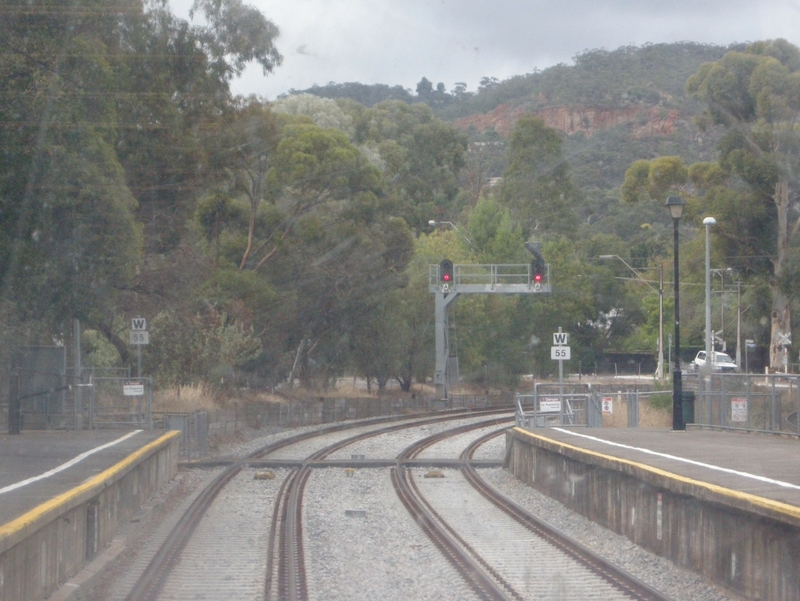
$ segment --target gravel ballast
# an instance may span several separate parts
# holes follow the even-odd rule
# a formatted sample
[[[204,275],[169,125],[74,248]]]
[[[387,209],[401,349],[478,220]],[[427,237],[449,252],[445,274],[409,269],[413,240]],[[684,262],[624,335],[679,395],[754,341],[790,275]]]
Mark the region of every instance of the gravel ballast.
[[[389,469],[367,468],[316,468],[306,486],[303,507],[305,553],[310,597],[314,601],[404,600],[470,600],[474,598],[462,580],[409,515],[392,488]],[[594,523],[522,483],[502,468],[480,469],[478,474],[526,510],[645,582],[669,594],[676,601],[722,601],[736,598],[705,582],[700,576],[636,546],[631,541]],[[265,528],[275,489],[284,473],[271,483],[255,482],[249,469],[224,498],[224,514],[235,516],[234,522],[256,526],[239,532],[239,538],[266,551]],[[392,458],[416,440],[467,422],[471,423],[487,419],[471,417],[448,423],[426,425],[362,441],[337,453],[332,458],[362,454],[369,458]],[[300,428],[264,434],[251,432],[248,440],[222,445],[217,452],[220,456],[241,457],[273,441],[316,428]],[[432,446],[422,456],[454,459],[473,439],[499,427],[493,425]],[[474,459],[502,461],[505,455],[505,437],[500,435],[478,448]],[[244,576],[254,592],[263,586],[264,568],[247,550],[253,571]],[[307,447],[305,443],[287,448],[281,456],[302,459],[324,444],[319,439]],[[228,596],[207,586],[194,598],[228,600]],[[218,551],[237,560],[236,544],[229,543]],[[325,444],[354,435],[354,430],[328,437]],[[200,555],[194,560],[201,566],[208,559]]]

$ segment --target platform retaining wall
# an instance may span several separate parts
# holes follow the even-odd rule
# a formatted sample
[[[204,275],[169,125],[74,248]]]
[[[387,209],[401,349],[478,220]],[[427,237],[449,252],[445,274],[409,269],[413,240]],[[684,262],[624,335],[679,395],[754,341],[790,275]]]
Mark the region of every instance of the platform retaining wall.
[[[591,520],[625,536],[633,542],[746,598],[761,601],[800,601],[800,508],[685,478],[645,465],[593,452],[546,438],[546,432],[537,433],[515,428],[506,433],[506,466],[515,477]]]
[[[44,503],[16,519],[0,527],[0,601],[38,601],[46,598],[61,584],[71,577],[108,544],[121,524],[130,519],[155,492],[177,474],[178,444],[179,432],[168,432],[109,469],[91,478],[77,487]]]

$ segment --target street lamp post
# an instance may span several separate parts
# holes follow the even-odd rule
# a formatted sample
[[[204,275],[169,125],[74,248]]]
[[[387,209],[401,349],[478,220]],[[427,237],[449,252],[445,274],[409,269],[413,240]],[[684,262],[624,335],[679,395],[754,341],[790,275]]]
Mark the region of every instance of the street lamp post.
[[[429,220],[428,225],[434,227],[445,224],[450,226],[460,234],[467,242],[472,247],[472,242],[467,237],[453,222],[447,221],[443,221]]]
[[[680,324],[679,283],[679,223],[686,201],[680,196],[669,196],[666,205],[670,212],[673,222],[674,231],[673,240],[674,266],[674,305],[675,325],[674,329],[675,343],[675,359],[673,375],[673,430],[685,430],[685,425],[683,417],[682,396],[682,376],[680,360]]]
[[[619,255],[599,255],[599,259],[618,259],[631,271],[652,290],[659,295],[659,324],[658,347],[658,358],[657,377],[663,381],[665,374],[664,368],[663,337],[663,275],[662,273],[659,282],[659,289],[657,290],[646,280],[630,265]]]
[[[711,321],[710,278],[711,280],[710,259],[710,226],[716,225],[716,220],[712,217],[707,217],[702,221],[705,228],[705,344],[706,358],[704,371],[708,372],[712,369],[713,357]]]

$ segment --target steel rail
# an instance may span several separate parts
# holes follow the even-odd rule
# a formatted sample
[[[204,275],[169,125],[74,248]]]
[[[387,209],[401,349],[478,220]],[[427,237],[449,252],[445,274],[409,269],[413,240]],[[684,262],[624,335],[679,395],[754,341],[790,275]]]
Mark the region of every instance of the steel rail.
[[[488,433],[472,442],[462,453],[460,457],[465,462],[461,470],[467,481],[487,499],[502,511],[540,538],[546,540],[558,549],[594,573],[600,576],[613,587],[634,599],[640,601],[671,601],[671,598],[616,566],[546,523],[538,519],[499,492],[478,475],[477,471],[470,461],[476,449],[487,441],[503,433],[505,429]]]
[[[437,412],[433,414],[423,413],[373,418],[356,422],[345,422],[290,436],[261,447],[230,465],[201,491],[161,545],[128,595],[125,601],[155,601],[163,587],[175,562],[205,513],[219,493],[247,464],[248,460],[259,459],[287,446],[327,434],[365,426],[402,421],[408,423],[396,424],[356,435],[328,446],[312,454],[307,460],[311,461],[322,458],[343,447],[363,439],[389,432],[424,424],[446,421],[462,416],[466,417],[484,415],[509,411],[508,407],[474,410],[456,409]],[[302,562],[302,531],[301,516],[302,490],[310,474],[311,467],[304,465],[298,470],[303,472],[303,477],[288,484],[285,493],[288,499],[283,505],[294,505],[293,509],[287,508],[292,517],[285,524],[295,520],[300,526],[280,535],[290,538],[292,531],[299,532],[291,546],[293,552]],[[303,568],[295,566],[291,568],[296,590],[303,600],[308,597]],[[267,586],[271,588],[273,564],[268,560]],[[284,522],[281,522],[279,532],[284,528]]]
[[[219,493],[247,464],[247,460],[260,458],[284,447],[329,433],[370,425],[418,418],[422,423],[426,423],[426,418],[438,420],[452,418],[461,414],[468,415],[474,413],[459,409],[436,413],[436,417],[430,418],[430,414],[415,414],[375,418],[355,422],[345,422],[287,437],[264,446],[232,464],[215,478],[200,492],[173,529],[167,536],[126,597],[126,601],[155,601],[163,587],[174,564],[205,513]]]
[[[485,572],[463,549],[460,544],[450,538],[448,534],[440,525],[427,507],[420,502],[409,481],[409,477],[406,469],[401,467],[391,468],[391,479],[396,492],[401,501],[416,522],[448,561],[470,587],[479,599],[486,601],[509,601],[509,597],[496,581],[488,577]],[[514,599],[520,599],[515,594]]]
[[[308,598],[307,579],[304,562],[302,532],[302,511],[303,491],[312,469],[307,462],[318,461],[343,448],[365,439],[423,424],[437,423],[454,419],[454,414],[420,419],[416,422],[391,425],[361,433],[333,443],[316,451],[307,457],[302,467],[289,477],[289,482],[286,488],[285,500],[280,507],[280,538],[278,598],[282,601],[301,601]],[[482,422],[477,426],[471,424],[466,426],[469,430],[499,422],[495,419]],[[509,410],[505,408],[500,410],[494,409],[482,411],[488,414],[505,413]],[[277,505],[274,514],[279,511]],[[507,418],[501,421],[512,421]]]
[[[159,594],[174,563],[193,533],[210,504],[240,470],[228,469],[216,477],[197,497],[180,519],[149,563],[127,597],[125,601],[155,601]]]
[[[286,477],[283,481],[276,497],[268,540],[266,580],[265,581],[265,601],[273,601],[273,599],[280,599],[279,595],[273,596],[273,585],[277,583],[274,578],[275,564],[274,560],[279,531],[279,516],[282,512],[282,507],[286,502],[286,489],[291,477]]]

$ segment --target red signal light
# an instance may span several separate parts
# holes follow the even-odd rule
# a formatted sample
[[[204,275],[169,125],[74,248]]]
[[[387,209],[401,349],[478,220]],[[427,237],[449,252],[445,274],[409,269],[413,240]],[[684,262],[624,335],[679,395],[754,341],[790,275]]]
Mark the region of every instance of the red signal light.
[[[534,282],[536,283],[540,283],[542,280],[542,274],[540,273],[536,273],[534,276]]]
[[[441,261],[439,269],[439,277],[441,282],[445,284],[449,284],[453,283],[454,277],[454,265],[452,261],[448,259],[444,259],[446,260]]]

